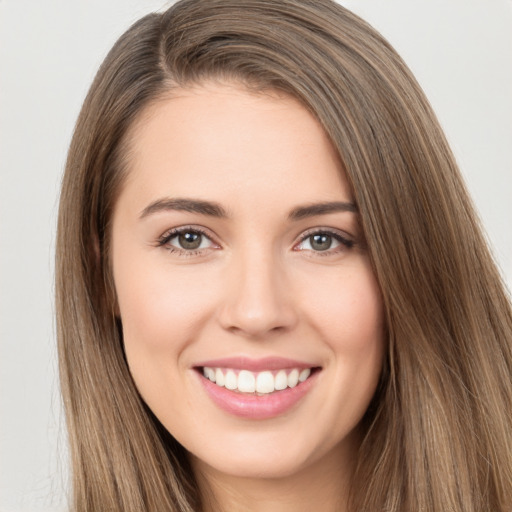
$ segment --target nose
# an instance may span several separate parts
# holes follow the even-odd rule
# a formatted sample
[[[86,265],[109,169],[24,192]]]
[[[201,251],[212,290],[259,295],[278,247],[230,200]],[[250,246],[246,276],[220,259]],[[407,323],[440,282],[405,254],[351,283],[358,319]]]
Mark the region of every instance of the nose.
[[[258,252],[247,257],[234,260],[227,271],[224,289],[224,299],[219,315],[221,326],[230,332],[252,339],[263,339],[274,333],[289,331],[296,324],[298,317],[293,301],[290,288],[287,284],[286,273],[276,259]]]

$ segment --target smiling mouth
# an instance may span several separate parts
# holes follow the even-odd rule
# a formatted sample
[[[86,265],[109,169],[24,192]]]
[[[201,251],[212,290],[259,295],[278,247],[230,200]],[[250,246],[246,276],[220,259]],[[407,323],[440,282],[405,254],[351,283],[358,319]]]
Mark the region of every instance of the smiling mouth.
[[[293,368],[269,371],[254,372],[247,370],[242,370],[226,368],[204,366],[198,369],[205,378],[218,386],[234,392],[259,396],[268,395],[277,392],[296,387],[301,383],[306,381],[319,368]]]

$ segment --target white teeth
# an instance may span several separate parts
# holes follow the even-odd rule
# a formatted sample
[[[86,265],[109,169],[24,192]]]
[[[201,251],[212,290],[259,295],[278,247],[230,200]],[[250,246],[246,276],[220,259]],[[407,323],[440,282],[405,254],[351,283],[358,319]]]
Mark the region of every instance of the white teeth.
[[[274,377],[270,371],[265,371],[258,374],[256,381],[256,391],[259,393],[270,393],[274,391]]]
[[[223,373],[221,369],[217,368],[215,372],[215,381],[217,384],[218,385],[222,387],[225,385],[225,378]]]
[[[203,374],[206,378],[220,386],[230,390],[236,390],[243,393],[249,393],[268,394],[273,392],[295,387],[300,383],[306,381],[311,374],[311,368],[308,368],[300,370],[296,368],[291,370],[280,370],[276,373],[271,371],[253,372],[246,370],[238,370],[206,367],[203,367]]]
[[[250,372],[246,370],[241,370],[238,376],[238,391],[248,393],[253,393],[256,389],[256,381],[254,375]]]
[[[204,370],[204,376],[210,380],[210,381],[215,382],[215,371],[211,368],[205,367]]]
[[[297,369],[293,369],[288,376],[288,387],[293,388],[298,384],[299,371]]]
[[[311,373],[311,369],[307,368],[307,369],[302,370],[299,375],[299,382],[303,382],[309,377]]]
[[[275,379],[275,390],[283,390],[287,388],[288,384],[286,372],[283,370],[281,370],[276,374]]]
[[[238,387],[238,380],[236,374],[231,370],[229,370],[226,375],[225,380],[225,387],[230,390],[236,390]]]

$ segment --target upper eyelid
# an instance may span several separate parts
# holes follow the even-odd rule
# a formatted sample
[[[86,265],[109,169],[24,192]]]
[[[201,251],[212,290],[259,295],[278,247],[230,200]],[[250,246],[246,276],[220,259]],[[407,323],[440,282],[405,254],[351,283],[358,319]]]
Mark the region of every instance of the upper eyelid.
[[[183,225],[185,226],[180,226],[168,229],[159,237],[159,241],[167,238],[171,238],[184,232],[190,231],[199,233],[214,241],[215,237],[209,229],[203,227],[192,225]]]
[[[325,227],[314,227],[316,228],[311,228],[304,231],[298,236],[298,241],[302,241],[311,236],[315,234],[322,233],[333,235],[337,235],[344,239],[354,242],[354,236],[347,232],[343,230],[335,228],[329,227],[331,228]]]

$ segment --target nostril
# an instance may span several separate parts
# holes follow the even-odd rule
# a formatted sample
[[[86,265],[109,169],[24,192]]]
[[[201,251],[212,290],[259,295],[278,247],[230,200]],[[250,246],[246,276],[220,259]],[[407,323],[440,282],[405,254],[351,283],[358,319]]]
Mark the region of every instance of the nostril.
[[[270,307],[267,304],[259,307],[251,306],[240,302],[224,309],[220,318],[220,323],[224,329],[234,334],[246,337],[258,338],[262,338],[266,337],[270,334],[274,335],[286,332],[296,324],[297,319],[295,314],[292,309],[285,305]]]

